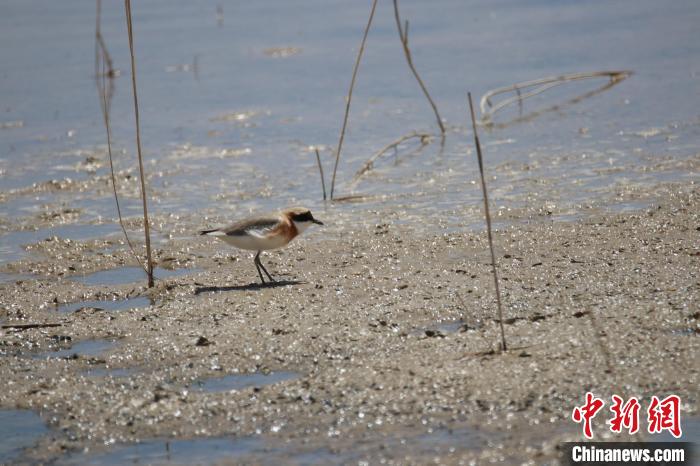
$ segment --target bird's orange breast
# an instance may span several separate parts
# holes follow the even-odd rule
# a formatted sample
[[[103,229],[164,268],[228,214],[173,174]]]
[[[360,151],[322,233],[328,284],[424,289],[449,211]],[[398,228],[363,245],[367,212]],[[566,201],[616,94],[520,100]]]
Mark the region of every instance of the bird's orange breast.
[[[286,242],[290,242],[292,240],[298,235],[298,231],[294,223],[287,219],[283,219],[276,227],[269,231],[266,237],[280,236],[285,238]]]

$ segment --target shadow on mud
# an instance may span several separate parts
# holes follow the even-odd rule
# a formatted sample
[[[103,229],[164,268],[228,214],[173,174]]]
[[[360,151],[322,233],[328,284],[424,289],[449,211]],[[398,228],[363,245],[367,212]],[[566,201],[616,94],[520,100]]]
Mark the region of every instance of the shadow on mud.
[[[211,293],[235,291],[250,291],[269,288],[275,288],[296,285],[304,284],[308,282],[294,280],[280,280],[282,281],[269,282],[264,284],[258,283],[253,283],[245,285],[225,286],[211,286],[197,287],[195,290],[195,296],[204,293]]]

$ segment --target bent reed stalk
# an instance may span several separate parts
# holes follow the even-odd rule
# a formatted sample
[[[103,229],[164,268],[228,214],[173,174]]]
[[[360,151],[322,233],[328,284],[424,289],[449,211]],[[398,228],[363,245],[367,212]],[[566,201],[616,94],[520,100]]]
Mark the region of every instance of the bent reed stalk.
[[[141,146],[140,130],[139,111],[137,94],[135,62],[131,8],[130,0],[125,0],[125,6],[128,34],[132,74],[132,83],[134,103],[137,150],[140,174],[141,190],[143,208],[147,264],[148,286],[150,288],[154,286],[153,262],[152,258],[150,238],[150,226],[148,217],[147,198]]]
[[[523,100],[540,94],[550,89],[565,83],[595,78],[606,77],[610,79],[610,85],[616,84],[632,75],[632,71],[626,70],[617,70],[615,71],[599,71],[579,73],[574,73],[556,76],[551,76],[528,81],[522,82],[488,91],[481,97],[480,101],[481,119],[478,124],[485,125],[491,125],[494,114],[506,107],[516,102],[522,107]],[[497,95],[503,94],[516,91],[516,96],[505,99],[495,104],[492,103],[492,98]],[[535,88],[523,93],[522,91],[531,88]]]
[[[390,143],[378,151],[366,161],[360,169],[356,173],[351,183],[352,185],[356,184],[363,175],[371,170],[376,160],[392,148],[396,148],[405,141],[414,138],[419,138],[420,140],[421,147],[428,145],[432,139],[432,135],[428,133],[414,131],[406,135],[405,135]]]
[[[147,269],[141,260],[129,236],[124,223],[119,198],[113,159],[113,154],[111,144],[111,127],[109,118],[111,110],[111,105],[114,89],[114,79],[116,75],[111,59],[101,33],[101,0],[97,0],[96,16],[95,71],[95,79],[99,97],[100,97],[100,106],[106,131],[108,157],[114,197],[120,226],[128,246],[135,259],[141,268],[147,273]],[[109,79],[109,87],[107,84],[107,79]]]
[[[444,136],[445,132],[445,128],[435,103],[429,93],[426,86],[417,71],[413,63],[412,54],[408,44],[408,36],[409,22],[405,20],[405,27],[402,28],[398,5],[398,0],[393,0],[395,19],[400,40],[401,41],[407,63],[411,71],[432,108],[442,135]]]

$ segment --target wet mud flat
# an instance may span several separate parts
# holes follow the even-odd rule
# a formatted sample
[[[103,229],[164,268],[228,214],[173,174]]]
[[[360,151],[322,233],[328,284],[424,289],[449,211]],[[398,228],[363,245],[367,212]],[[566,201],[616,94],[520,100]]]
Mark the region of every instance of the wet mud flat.
[[[426,233],[407,226],[382,223],[382,212],[375,212],[376,220],[320,235],[308,234],[286,249],[265,255],[265,265],[280,281],[273,286],[259,287],[251,258],[201,238],[175,238],[160,246],[159,265],[177,263],[181,273],[165,274],[153,290],[145,290],[142,279],[104,284],[79,279],[87,272],[130,266],[126,250],[100,255],[93,253],[100,245],[89,241],[49,242],[40,252],[5,267],[18,278],[1,282],[0,409],[39,413],[43,421],[36,445],[7,458],[7,462],[55,461],[59,464],[114,463],[149,457],[155,463],[187,463],[186,451],[202,448],[204,462],[322,464],[362,461],[419,464],[436,460],[444,464],[494,461],[556,463],[561,442],[580,438],[580,429],[569,417],[589,389],[606,400],[614,393],[624,397],[681,396],[683,415],[698,413],[698,304],[700,300],[700,189],[691,183],[651,186],[658,199],[649,207],[632,213],[598,214],[573,222],[530,221],[538,213],[526,212],[495,232],[509,351],[498,352],[499,337],[486,237],[481,232]],[[198,389],[209,380],[220,381],[239,375],[243,378],[218,390]],[[98,306],[99,301],[136,299],[133,306]],[[179,220],[193,232],[202,220],[193,216]],[[333,226],[335,213],[331,208],[318,217]],[[602,420],[593,426],[602,437],[607,429]],[[65,306],[85,300],[89,306]]]

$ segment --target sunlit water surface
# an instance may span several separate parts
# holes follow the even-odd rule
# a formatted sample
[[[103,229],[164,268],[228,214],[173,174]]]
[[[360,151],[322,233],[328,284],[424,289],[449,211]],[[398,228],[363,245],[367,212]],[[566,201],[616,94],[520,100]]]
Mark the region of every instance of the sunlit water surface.
[[[356,85],[345,144],[337,175],[336,195],[352,193],[376,197],[333,206],[337,214],[360,218],[365,211],[387,208],[402,212],[401,220],[424,228],[428,217],[442,219],[441,228],[479,222],[477,171],[466,106],[466,91],[478,97],[490,89],[535,78],[572,72],[612,69],[633,70],[632,78],[572,105],[569,100],[605,85],[606,79],[563,86],[496,116],[499,124],[558,104],[557,110],[482,133],[493,201],[498,207],[555,206],[555,213],[575,216],[578,205],[607,198],[611,192],[644,183],[698,179],[678,162],[697,157],[700,120],[697,108],[700,86],[700,44],[697,40],[700,6],[692,0],[662,3],[652,1],[588,2],[446,2],[402,2],[402,17],[409,20],[413,58],[437,104],[449,131],[443,147],[437,139],[415,154],[415,140],[376,162],[374,170],[353,186],[352,176],[375,151],[412,130],[437,133],[434,116],[406,65],[396,31],[391,2],[379,3]],[[222,5],[223,14],[217,13],[218,1],[189,2],[160,0],[134,5],[134,24],[142,134],[153,216],[195,212],[223,219],[298,203],[321,209],[321,187],[312,146],[320,146],[329,185],[351,70],[370,2],[247,2]],[[57,205],[80,209],[79,223],[113,221],[116,212],[106,176],[105,135],[94,78],[95,5],[90,2],[10,1],[0,6],[0,41],[13,45],[1,48],[0,190],[7,195],[0,205],[13,221],[30,218]],[[133,113],[124,12],[120,2],[103,2],[102,34],[120,76],[116,78],[111,120],[117,169],[136,174]],[[76,183],[98,177],[105,179],[85,189],[27,192],[32,184],[69,178]],[[123,203],[126,216],[139,215],[138,185],[128,182]],[[618,209],[644,207],[621,199]]]

